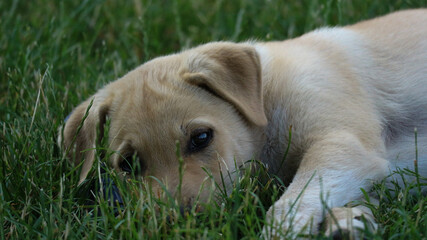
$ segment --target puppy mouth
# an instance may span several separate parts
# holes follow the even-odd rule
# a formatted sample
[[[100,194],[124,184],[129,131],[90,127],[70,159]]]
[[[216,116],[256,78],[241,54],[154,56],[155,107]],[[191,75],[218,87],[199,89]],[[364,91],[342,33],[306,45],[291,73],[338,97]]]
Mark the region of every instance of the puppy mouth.
[[[180,213],[182,216],[186,216],[192,213],[200,213],[204,211],[204,207],[200,204],[196,203],[198,204],[192,205],[194,204],[186,205],[181,205],[180,208]]]
[[[178,202],[180,207],[180,213],[183,215],[194,212],[197,213],[201,212],[205,209],[204,208],[199,200],[198,200],[194,197],[184,197],[183,199]]]

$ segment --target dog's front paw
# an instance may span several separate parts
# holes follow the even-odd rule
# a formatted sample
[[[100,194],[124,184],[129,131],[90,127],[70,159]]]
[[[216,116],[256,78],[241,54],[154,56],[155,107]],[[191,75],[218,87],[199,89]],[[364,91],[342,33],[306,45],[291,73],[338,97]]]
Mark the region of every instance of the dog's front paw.
[[[311,234],[317,233],[318,229],[318,224],[321,220],[320,213],[320,209],[313,208],[313,206],[305,206],[299,202],[294,202],[288,199],[281,199],[272,206],[267,213],[265,226],[264,226],[262,234],[265,239],[285,239],[302,238]]]
[[[333,237],[333,239],[364,239],[364,230],[368,230],[370,232],[374,232],[377,228],[377,224],[374,219],[370,210],[365,207],[360,206],[351,208],[347,207],[343,207],[335,208],[331,209],[330,213],[326,216],[325,221],[325,225],[326,229],[325,234],[329,236]]]

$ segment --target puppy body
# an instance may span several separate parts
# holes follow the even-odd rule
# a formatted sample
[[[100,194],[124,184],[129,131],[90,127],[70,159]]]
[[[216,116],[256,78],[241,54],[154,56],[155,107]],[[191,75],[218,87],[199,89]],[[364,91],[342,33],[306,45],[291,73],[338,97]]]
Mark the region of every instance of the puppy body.
[[[329,139],[331,134],[350,134],[357,138],[365,149],[388,161],[390,168],[413,166],[415,157],[414,128],[418,131],[420,166],[422,173],[427,174],[426,163],[423,159],[425,151],[421,146],[425,143],[427,116],[427,98],[425,94],[427,90],[427,31],[421,27],[423,19],[427,19],[426,10],[400,12],[343,28],[331,28],[321,29],[292,40],[269,43],[257,43],[255,47],[261,59],[263,73],[264,105],[269,124],[266,131],[267,139],[263,152],[263,160],[273,166],[278,165],[288,142],[288,129],[292,126],[291,156],[285,166],[292,166],[297,158],[301,160],[312,144],[322,139]],[[348,162],[344,165],[352,169],[360,167],[357,163]]]
[[[257,158],[266,163],[273,172],[280,175],[290,186],[268,212],[268,219],[277,229],[268,232],[276,233],[290,228],[299,231],[310,223],[319,224],[322,220],[322,205],[319,197],[323,194],[328,207],[340,207],[363,196],[359,188],[369,189],[373,181],[382,179],[397,167],[413,167],[415,158],[414,127],[418,129],[419,168],[421,175],[427,175],[426,131],[427,109],[427,29],[423,26],[427,19],[426,9],[399,12],[343,28],[329,28],[321,29],[291,40],[265,43],[252,42],[236,44],[224,42],[208,44],[173,55],[155,59],[132,71],[122,78],[108,85],[94,96],[93,104],[81,129],[77,131],[91,100],[86,101],[74,111],[64,128],[64,146],[74,148],[76,162],[85,159],[81,179],[85,178],[93,161],[96,142],[96,125],[102,126],[107,115],[111,118],[109,140],[111,150],[117,152],[108,161],[121,173],[121,163],[130,155],[136,153],[142,166],[139,176],[154,176],[164,181],[173,194],[176,188],[179,174],[175,142],[179,140],[186,169],[183,179],[182,195],[190,200],[198,196],[207,200],[209,191],[198,191],[208,177],[202,168],[207,168],[216,181],[220,180],[221,171],[232,171],[245,160]],[[290,148],[286,161],[282,161],[289,140]],[[288,212],[294,216],[291,222]],[[288,139],[290,129],[293,137]]]
[[[413,169],[415,156],[414,127],[418,130],[419,169],[422,176],[427,176],[426,146],[427,90],[427,30],[421,25],[427,18],[427,12],[424,10],[399,12],[344,28],[321,29],[289,41],[270,43],[260,43],[255,46],[260,56],[263,70],[264,96],[266,114],[269,121],[267,129],[267,143],[264,147],[262,159],[272,165],[274,170],[279,165],[278,160],[284,153],[287,142],[288,131],[291,126],[292,135],[290,156],[284,164],[283,175],[294,177],[286,192],[270,211],[271,217],[280,222],[290,210],[289,204],[294,202],[310,177],[314,177],[297,205],[300,209],[296,214],[293,227],[299,230],[311,220],[317,223],[321,220],[321,205],[319,197],[322,191],[329,207],[341,206],[362,196],[360,188],[369,189],[373,180],[380,180],[397,167]],[[287,171],[295,171],[295,176]]]

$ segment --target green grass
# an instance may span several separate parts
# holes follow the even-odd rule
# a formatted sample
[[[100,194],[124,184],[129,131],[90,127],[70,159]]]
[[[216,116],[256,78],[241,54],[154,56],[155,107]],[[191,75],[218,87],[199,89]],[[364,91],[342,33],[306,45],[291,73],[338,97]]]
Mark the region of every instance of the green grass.
[[[214,40],[278,40],[297,36],[315,28],[327,25],[345,25],[400,9],[426,7],[426,0],[371,1],[317,0],[288,1],[276,0],[237,1],[233,0],[201,1],[195,0],[165,1],[103,1],[99,0],[65,1],[42,0],[38,1],[4,0],[0,2],[0,146],[1,150],[0,179],[0,239],[115,238],[173,238],[258,239],[264,222],[265,211],[284,189],[273,176],[262,176],[262,169],[256,174],[243,173],[230,196],[222,193],[215,195],[220,203],[203,205],[204,211],[193,208],[182,213],[174,200],[169,198],[161,201],[147,190],[145,185],[134,181],[124,183],[116,179],[116,183],[121,191],[125,204],[123,208],[116,208],[98,193],[91,201],[84,200],[88,183],[78,189],[78,169],[63,158],[56,144],[57,129],[72,109],[106,83],[118,78],[142,63],[155,57]],[[419,194],[409,194],[409,188],[416,192],[419,185],[411,183],[404,189],[379,183],[375,188],[381,195],[379,206],[371,206],[380,225],[379,232],[367,233],[370,239],[427,239],[427,209],[426,197]],[[96,168],[92,180],[95,187],[100,178]],[[397,176],[414,174],[407,171],[400,171]],[[321,234],[312,238],[326,238]]]

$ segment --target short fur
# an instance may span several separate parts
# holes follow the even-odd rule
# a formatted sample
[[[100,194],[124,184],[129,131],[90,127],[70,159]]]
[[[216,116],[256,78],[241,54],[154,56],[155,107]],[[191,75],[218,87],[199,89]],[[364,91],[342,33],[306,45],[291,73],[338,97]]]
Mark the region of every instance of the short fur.
[[[145,168],[142,176],[152,175],[164,181],[172,193],[176,190],[178,175],[178,163],[175,152],[176,140],[180,141],[186,169],[183,180],[182,196],[189,200],[194,199],[207,176],[202,167],[209,169],[218,182],[221,171],[234,171],[236,160],[239,164],[246,160],[257,158],[276,171],[280,166],[288,140],[288,130],[292,131],[290,151],[279,174],[289,186],[284,194],[269,210],[268,218],[276,229],[266,228],[265,234],[284,231],[292,225],[285,213],[294,212],[293,230],[301,230],[311,222],[318,225],[322,220],[322,205],[319,197],[321,193],[327,195],[327,206],[333,208],[341,220],[353,215],[343,214],[342,205],[362,197],[361,187],[368,190],[374,181],[384,179],[393,169],[406,167],[413,168],[415,156],[414,149],[414,128],[418,129],[419,168],[422,175],[427,176],[427,29],[427,9],[398,12],[342,28],[323,28],[294,39],[277,42],[248,42],[244,43],[214,42],[175,54],[153,59],[106,86],[88,100],[76,108],[65,125],[63,138],[65,146],[74,150],[70,156],[78,162],[84,159],[81,180],[85,179],[94,160],[94,149],[96,138],[96,126],[102,127],[107,115],[112,119],[108,139],[111,149],[117,152],[108,161],[119,172],[123,157],[136,151]],[[199,128],[213,130],[213,141],[201,151],[191,152],[187,147],[193,132]],[[94,104],[76,137],[77,130],[92,99]],[[313,175],[301,198],[296,198]],[[366,210],[349,209],[352,213],[370,212]],[[207,199],[209,190],[201,193],[201,199]],[[297,210],[289,205],[296,201]],[[354,232],[349,226],[341,226]],[[316,233],[316,227],[308,230]]]

